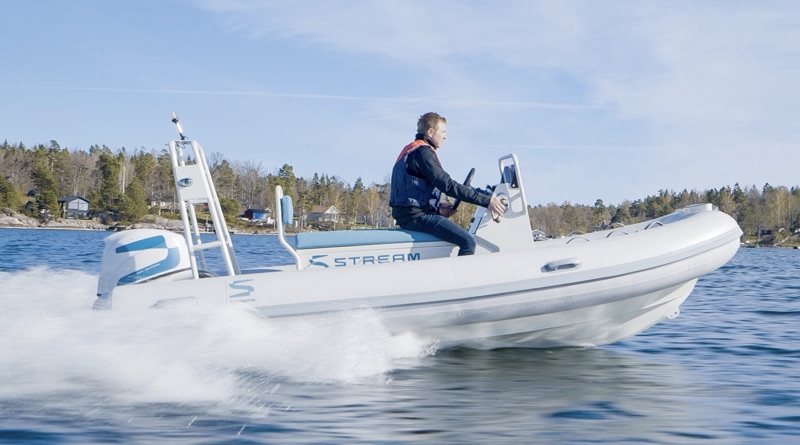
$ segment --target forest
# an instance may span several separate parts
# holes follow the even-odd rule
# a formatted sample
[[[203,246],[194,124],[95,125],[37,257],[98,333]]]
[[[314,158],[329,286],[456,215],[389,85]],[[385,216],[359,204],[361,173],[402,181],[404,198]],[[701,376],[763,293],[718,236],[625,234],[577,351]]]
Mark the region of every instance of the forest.
[[[150,213],[176,219],[174,183],[168,151],[141,148],[131,151],[94,145],[87,150],[62,148],[56,141],[29,146],[5,141],[0,147],[0,206],[43,220],[60,217],[59,198],[80,195],[89,201],[92,215],[103,223],[139,221]],[[577,230],[587,232],[614,225],[627,225],[664,215],[691,204],[710,203],[734,218],[748,237],[755,237],[759,229],[771,229],[778,234],[775,241],[779,243],[789,238],[800,227],[800,188],[765,184],[760,187],[736,184],[703,191],[685,191],[659,190],[656,194],[608,205],[600,198],[593,204],[553,203],[539,204],[529,208],[532,227],[550,236],[562,236]],[[247,209],[274,209],[274,187],[279,184],[295,203],[295,214],[301,230],[313,206],[335,206],[342,219],[341,227],[390,227],[393,223],[388,205],[388,174],[383,183],[366,184],[359,178],[351,183],[334,174],[318,172],[310,178],[296,177],[291,165],[285,164],[275,172],[266,172],[261,163],[226,160],[221,153],[210,153],[208,161],[226,219],[240,227],[247,224],[238,217]],[[465,204],[453,218],[466,228],[474,208]]]

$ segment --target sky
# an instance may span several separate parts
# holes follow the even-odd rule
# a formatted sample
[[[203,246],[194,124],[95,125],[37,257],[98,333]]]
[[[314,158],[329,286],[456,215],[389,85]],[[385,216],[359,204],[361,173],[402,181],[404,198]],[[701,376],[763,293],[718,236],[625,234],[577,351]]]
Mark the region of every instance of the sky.
[[[384,183],[401,148],[413,140],[418,116],[434,110],[447,118],[448,139],[438,152],[446,170],[459,182],[475,166],[474,186],[498,183],[497,159],[512,152],[518,156],[529,204],[618,204],[667,191],[705,190],[727,186],[800,185],[800,2],[789,0],[666,1],[414,0],[115,0],[0,0],[0,139],[29,146],[54,140],[71,151],[104,144],[114,150],[161,149],[178,136],[169,114],[178,113],[186,136],[232,162],[249,162],[268,174],[289,163],[298,177],[311,178],[315,173],[339,176],[345,182]]]

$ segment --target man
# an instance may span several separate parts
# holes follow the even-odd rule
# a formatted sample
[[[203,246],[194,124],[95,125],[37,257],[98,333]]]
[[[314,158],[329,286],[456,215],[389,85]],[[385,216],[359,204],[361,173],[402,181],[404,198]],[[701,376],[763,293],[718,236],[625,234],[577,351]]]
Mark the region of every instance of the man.
[[[444,170],[436,152],[446,138],[446,119],[433,111],[421,116],[418,121],[415,141],[405,147],[400,154],[392,171],[390,201],[393,217],[401,228],[428,233],[459,246],[459,256],[474,254],[476,246],[473,236],[467,231],[448,219],[455,212],[451,203],[439,202],[439,193],[487,208],[494,214],[503,215],[505,207],[499,198],[482,193],[471,187],[463,185],[451,179],[450,175]]]

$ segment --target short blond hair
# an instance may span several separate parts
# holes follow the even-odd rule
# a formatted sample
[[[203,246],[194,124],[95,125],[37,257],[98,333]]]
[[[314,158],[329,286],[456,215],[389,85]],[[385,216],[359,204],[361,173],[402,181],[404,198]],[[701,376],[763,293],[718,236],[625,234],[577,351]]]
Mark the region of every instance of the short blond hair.
[[[429,112],[422,115],[419,119],[417,125],[417,133],[421,134],[425,134],[428,129],[434,128],[434,129],[438,126],[440,122],[446,123],[446,119],[437,113],[433,112]]]

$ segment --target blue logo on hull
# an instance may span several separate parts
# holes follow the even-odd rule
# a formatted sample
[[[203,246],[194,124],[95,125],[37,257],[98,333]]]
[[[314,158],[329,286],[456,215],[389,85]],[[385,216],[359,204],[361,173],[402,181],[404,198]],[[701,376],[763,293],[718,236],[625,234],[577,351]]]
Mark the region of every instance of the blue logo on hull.
[[[343,257],[336,257],[332,258],[334,267],[342,267],[372,264],[380,264],[401,262],[416,261],[421,260],[421,253],[410,253],[406,254],[400,253],[396,254],[370,255]],[[330,265],[320,259],[327,257],[329,255],[314,255],[309,261],[310,266],[330,267]]]
[[[315,255],[310,259],[309,260],[309,264],[312,266],[321,266],[326,268],[329,267],[327,263],[320,261],[316,261],[321,258],[327,257],[327,255]]]
[[[242,292],[235,294],[229,295],[230,298],[248,297],[256,290],[253,286],[241,284],[253,281],[253,279],[248,279],[246,280],[239,280],[229,283],[228,287],[235,290],[242,291]]]

